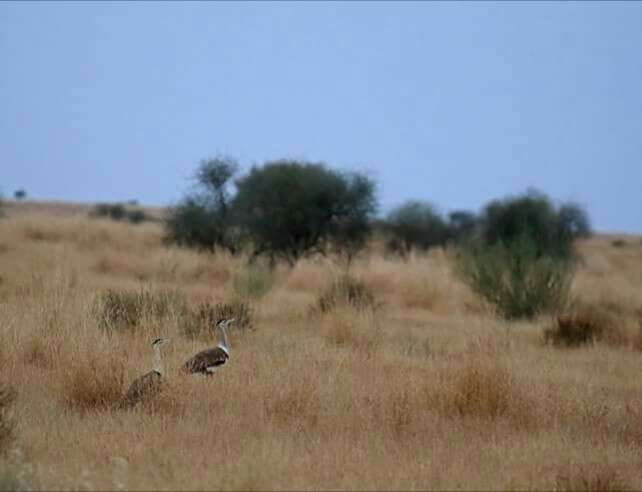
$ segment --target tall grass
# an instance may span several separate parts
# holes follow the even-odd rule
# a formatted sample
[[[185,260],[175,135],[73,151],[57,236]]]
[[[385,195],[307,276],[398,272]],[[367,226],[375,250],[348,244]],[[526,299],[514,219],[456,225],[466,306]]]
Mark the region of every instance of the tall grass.
[[[614,320],[593,343],[579,344],[571,351],[542,345],[542,331],[555,323],[548,318],[498,320],[476,303],[470,289],[453,274],[450,255],[441,251],[410,257],[406,263],[379,255],[377,245],[351,265],[352,279],[343,283],[329,279],[333,259],[305,259],[291,273],[275,275],[268,294],[243,297],[244,307],[234,308],[234,274],[243,270],[231,256],[165,248],[158,224],[130,225],[106,221],[31,216],[0,221],[0,236],[6,248],[1,255],[0,335],[2,342],[0,381],[19,392],[11,411],[17,426],[9,449],[23,451],[23,466],[0,457],[0,482],[12,488],[107,490],[282,489],[310,490],[511,489],[552,490],[642,488],[639,466],[642,459],[642,389],[639,384],[640,354],[635,348],[642,297],[642,248],[612,248],[608,238],[596,237],[578,244],[586,261],[577,267],[571,294]],[[211,345],[211,322],[225,310],[248,309],[252,330],[231,326],[232,359],[211,378],[182,375],[179,369],[188,357]],[[117,409],[121,396],[135,378],[151,370],[151,338],[170,335],[172,341],[163,352],[167,383],[162,392],[128,412]],[[121,306],[126,314],[113,316],[104,308],[107,292],[115,292],[112,306]],[[117,269],[94,267],[107,252],[120,260]],[[571,305],[555,314],[584,314],[585,308]],[[32,230],[44,231],[47,240],[24,234],[27,222]],[[193,316],[199,322],[193,333],[185,330]],[[617,344],[610,334],[623,331],[625,341]],[[154,281],[140,289],[141,272]]]

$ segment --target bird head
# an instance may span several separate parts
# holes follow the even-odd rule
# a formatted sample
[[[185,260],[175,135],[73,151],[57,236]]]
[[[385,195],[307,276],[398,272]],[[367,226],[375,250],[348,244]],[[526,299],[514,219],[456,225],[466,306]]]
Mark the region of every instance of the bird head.
[[[217,327],[222,329],[226,329],[230,323],[234,322],[235,320],[235,318],[221,318],[216,324]]]
[[[157,346],[159,347],[170,341],[170,338],[162,337],[161,338],[157,338],[152,342],[152,346]]]

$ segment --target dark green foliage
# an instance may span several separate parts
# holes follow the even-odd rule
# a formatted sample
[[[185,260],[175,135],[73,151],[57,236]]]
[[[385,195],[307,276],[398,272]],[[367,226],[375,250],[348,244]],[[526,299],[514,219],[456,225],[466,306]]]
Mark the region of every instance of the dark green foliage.
[[[461,210],[449,212],[448,231],[449,239],[457,243],[464,241],[472,237],[478,229],[479,223],[478,217],[472,212]]]
[[[90,213],[90,217],[101,218],[108,218],[117,221],[128,221],[134,224],[140,223],[144,221],[151,220],[141,209],[128,209],[125,205],[118,203],[113,204],[105,203],[98,203]]]
[[[172,317],[180,317],[185,315],[187,308],[185,299],[181,292],[175,290],[163,289],[155,291],[145,288],[135,291],[129,291],[110,289],[99,295],[96,302],[95,310],[100,328],[109,331],[119,331],[136,329],[146,320],[158,321]]]
[[[353,251],[361,247],[370,230],[369,219],[376,209],[374,183],[366,177],[358,174],[345,174],[328,169],[324,164],[284,160],[269,162],[262,167],[253,167],[248,175],[239,179],[236,183],[238,191],[233,203],[236,212],[243,227],[254,246],[254,255],[264,254],[273,259],[279,257],[293,264],[304,255],[315,252],[325,254],[331,245],[343,250],[350,247]]]
[[[166,241],[175,243],[184,246],[212,250],[218,247],[226,249],[233,253],[237,252],[240,244],[238,230],[235,224],[229,201],[228,185],[238,167],[233,159],[226,157],[219,157],[202,161],[195,175],[198,191],[187,196],[177,205],[170,209],[165,225],[166,231]]]
[[[353,277],[347,274],[344,274],[334,280],[319,296],[316,303],[311,308],[311,313],[327,313],[339,306],[350,306],[358,311],[375,310],[380,307],[380,303],[377,302],[371,289],[361,280]]]
[[[387,245],[387,249],[405,257],[413,248],[424,251],[434,246],[445,244],[449,236],[448,226],[434,205],[427,202],[417,201],[410,201],[398,207],[390,212],[387,218],[387,230],[390,236]]]
[[[183,333],[190,338],[196,338],[202,335],[207,335],[211,333],[217,321],[223,318],[234,318],[235,320],[230,326],[230,330],[249,330],[253,328],[253,319],[252,310],[248,302],[237,300],[230,303],[219,303],[213,304],[206,302],[199,304],[194,311],[190,312],[183,326]]]
[[[572,244],[574,239],[587,236],[590,232],[588,216],[577,204],[567,204],[557,209],[546,195],[535,191],[530,191],[522,195],[501,200],[494,200],[485,207],[481,219],[482,237],[486,244],[491,245],[499,243],[509,244],[523,236],[529,237],[536,249],[536,256],[550,256],[568,258],[572,256]]]
[[[458,273],[465,283],[469,285],[473,291],[495,306],[499,315],[507,319],[524,318],[531,318],[542,313],[555,311],[566,303],[573,274],[573,264],[563,258],[541,255],[538,245],[527,235],[523,235],[506,244],[501,241],[492,245],[487,245],[480,241],[472,241],[460,249],[456,263]]]
[[[26,191],[23,189],[19,189],[14,192],[14,197],[15,199],[20,201],[25,199],[27,195]]]

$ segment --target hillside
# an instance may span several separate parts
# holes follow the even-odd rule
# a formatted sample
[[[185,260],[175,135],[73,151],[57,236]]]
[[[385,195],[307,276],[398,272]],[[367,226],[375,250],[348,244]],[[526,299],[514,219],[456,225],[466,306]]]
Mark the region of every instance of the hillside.
[[[448,252],[438,249],[405,262],[372,254],[358,260],[351,272],[375,298],[355,306],[338,302],[324,313],[313,309],[342,269],[330,260],[301,261],[292,271],[282,267],[273,272],[249,267],[243,259],[164,247],[159,224],[132,225],[86,218],[88,205],[7,203],[7,217],[0,221],[0,387],[16,390],[14,441],[0,437],[1,465],[0,483],[8,488],[109,490],[280,489],[552,489],[567,490],[642,489],[642,388],[638,376],[642,370],[642,244],[639,237],[626,236],[622,245],[614,246],[614,236],[598,236],[578,244],[583,258],[573,284],[573,296],[608,321],[606,335],[599,342],[568,349],[544,343],[543,333],[554,321],[546,316],[532,322],[501,322],[453,275]],[[190,314],[202,306],[229,303],[240,296],[252,307],[253,329],[231,329],[231,361],[212,378],[180,375],[178,368],[190,355],[216,342],[212,332],[198,331]],[[151,340],[164,335],[172,339],[164,350],[168,384],[159,396],[131,411],[116,408],[120,396],[134,378],[152,369]],[[130,323],[120,326],[113,299],[139,293],[137,306],[127,313]],[[9,421],[8,413],[0,411],[0,429]]]

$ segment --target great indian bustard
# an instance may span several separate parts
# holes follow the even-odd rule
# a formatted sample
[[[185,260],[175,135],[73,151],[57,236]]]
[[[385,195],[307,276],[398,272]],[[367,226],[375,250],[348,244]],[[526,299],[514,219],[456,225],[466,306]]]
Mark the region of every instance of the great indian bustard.
[[[156,394],[160,389],[165,375],[161,355],[161,347],[171,339],[167,338],[156,338],[151,344],[153,349],[154,357],[154,364],[152,370],[133,381],[123,398],[122,403],[122,407],[130,407],[134,406],[145,398]]]
[[[234,318],[220,319],[215,326],[220,330],[221,336],[219,342],[216,347],[204,350],[198,353],[191,358],[182,366],[182,370],[186,373],[211,375],[229,360],[230,352],[226,330],[227,326],[234,321]]]

